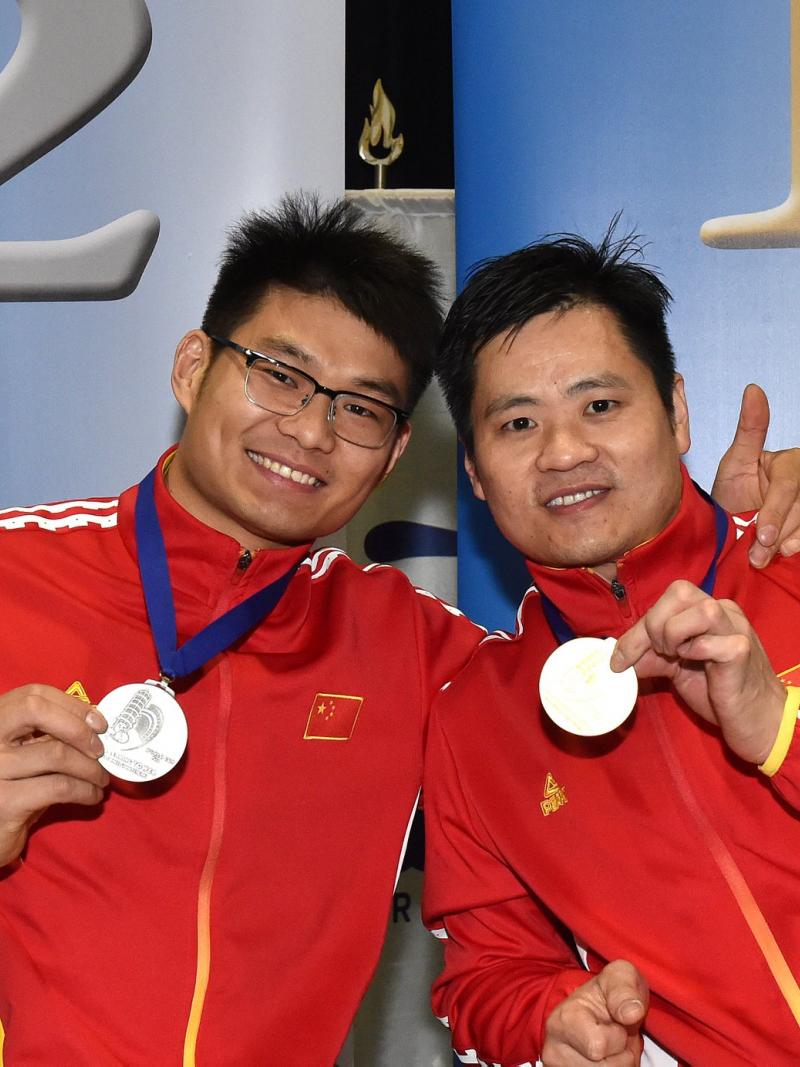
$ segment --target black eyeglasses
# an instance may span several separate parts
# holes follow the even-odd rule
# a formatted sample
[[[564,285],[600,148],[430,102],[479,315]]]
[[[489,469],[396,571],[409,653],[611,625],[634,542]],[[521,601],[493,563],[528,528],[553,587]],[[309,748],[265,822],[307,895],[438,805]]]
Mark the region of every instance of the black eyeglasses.
[[[403,410],[364,394],[327,388],[319,383],[310,375],[274,357],[240,345],[233,341],[208,334],[211,340],[244,356],[247,369],[244,384],[245,397],[254,405],[276,414],[290,416],[299,413],[319,392],[331,399],[327,417],[334,433],[343,440],[362,447],[376,449],[384,445],[396,427],[411,416]]]

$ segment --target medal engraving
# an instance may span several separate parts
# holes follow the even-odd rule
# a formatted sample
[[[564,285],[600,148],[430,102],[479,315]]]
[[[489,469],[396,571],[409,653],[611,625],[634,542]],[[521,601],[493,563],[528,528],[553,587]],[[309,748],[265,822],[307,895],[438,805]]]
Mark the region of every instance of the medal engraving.
[[[148,681],[144,683],[124,685],[113,690],[97,704],[109,724],[107,732],[101,736],[106,751],[98,762],[112,775],[130,781],[139,782],[152,780],[167,774],[181,760],[188,738],[187,724],[181,708],[170,689],[163,683]]]
[[[633,710],[638,692],[638,680],[632,667],[618,675],[610,670],[609,661],[616,643],[613,638],[577,638],[560,645],[548,658],[543,667],[539,682],[539,691],[542,704],[549,717],[562,729],[580,736],[597,736],[611,732],[623,723]]]
[[[140,747],[153,739],[160,731],[163,725],[163,713],[151,698],[150,690],[145,686],[136,691],[113,723],[109,725],[108,736],[119,746],[120,750],[128,750]]]

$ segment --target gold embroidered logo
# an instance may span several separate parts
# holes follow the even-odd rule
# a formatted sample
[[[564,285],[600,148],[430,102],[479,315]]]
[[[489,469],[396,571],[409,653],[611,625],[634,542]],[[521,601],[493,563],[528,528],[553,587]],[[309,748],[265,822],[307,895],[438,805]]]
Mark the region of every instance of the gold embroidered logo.
[[[540,803],[540,805],[543,815],[547,816],[557,811],[568,802],[568,800],[565,789],[558,784],[552,774],[548,771],[544,787],[544,798]]]
[[[80,681],[76,680],[66,689],[66,695],[74,696],[83,702],[89,704],[91,702],[83,686]]]
[[[324,740],[347,741],[352,736],[364,698],[359,696],[325,693],[317,693],[312,704],[304,734],[304,740]]]

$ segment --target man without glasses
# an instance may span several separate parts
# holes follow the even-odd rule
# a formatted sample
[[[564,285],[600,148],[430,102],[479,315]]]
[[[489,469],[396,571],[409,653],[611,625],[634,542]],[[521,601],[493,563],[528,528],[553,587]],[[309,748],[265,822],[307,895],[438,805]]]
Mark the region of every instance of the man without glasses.
[[[607,236],[597,249],[578,237],[564,235],[487,263],[469,281],[446,321],[439,373],[467,452],[467,468],[476,496],[487,501],[502,532],[525,556],[535,585],[525,597],[515,636],[490,635],[439,703],[433,717],[426,766],[426,907],[430,922],[446,930],[446,966],[433,991],[436,1014],[447,1017],[464,1060],[517,1065],[541,1059],[547,1067],[639,1064],[644,1029],[669,1053],[651,1063],[722,1067],[797,1063],[800,1050],[800,947],[796,919],[800,846],[800,749],[794,735],[800,691],[781,683],[796,681],[799,563],[783,557],[761,572],[747,565],[752,531],[737,542],[733,523],[690,482],[680,458],[689,448],[688,410],[664,322],[670,295],[654,273],[636,262],[636,244]],[[594,671],[571,638],[622,636],[610,664],[617,672],[635,663],[640,692],[633,715],[615,729],[576,721],[581,674],[604,694],[589,711],[614,714],[613,675]],[[537,686],[545,663],[559,645],[572,664],[542,689],[558,725],[544,711]]]

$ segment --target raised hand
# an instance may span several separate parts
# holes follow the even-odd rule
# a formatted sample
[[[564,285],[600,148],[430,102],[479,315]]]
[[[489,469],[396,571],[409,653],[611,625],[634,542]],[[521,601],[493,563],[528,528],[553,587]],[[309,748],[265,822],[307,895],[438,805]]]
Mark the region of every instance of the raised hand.
[[[735,513],[757,510],[756,537],[749,554],[751,564],[756,567],[764,567],[778,551],[787,557],[800,551],[800,449],[796,448],[772,452],[763,450],[769,424],[770,414],[766,394],[758,385],[750,384],[745,389],[733,442],[721,459],[712,491],[714,497],[727,511]]]

